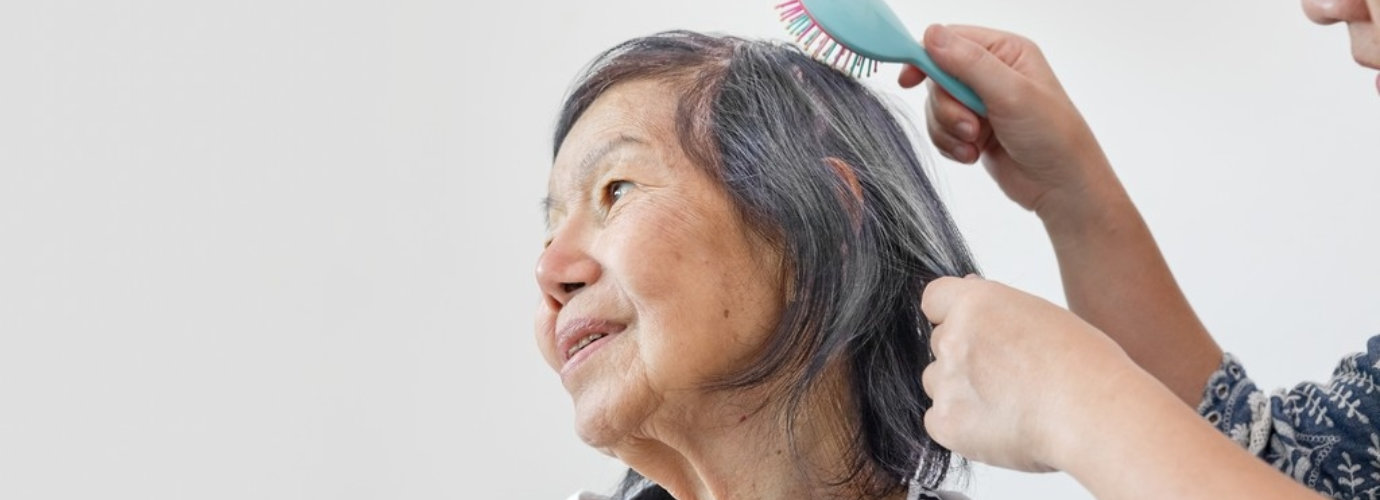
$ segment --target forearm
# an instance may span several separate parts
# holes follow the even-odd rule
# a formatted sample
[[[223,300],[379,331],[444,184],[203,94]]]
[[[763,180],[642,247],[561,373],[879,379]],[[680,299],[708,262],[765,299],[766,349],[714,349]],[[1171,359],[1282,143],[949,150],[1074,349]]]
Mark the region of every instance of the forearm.
[[[1105,164],[1091,169],[1094,179],[1076,192],[1054,197],[1038,209],[1057,256],[1069,309],[1104,332],[1120,345],[1134,361],[1169,388],[1183,401],[1194,407],[1199,403],[1206,379],[1221,362],[1222,353],[1197,317],[1175,280],[1148,227],[1118,180]]]
[[[1073,409],[1054,466],[1068,472],[1097,498],[1103,500],[1158,498],[1195,499],[1245,498],[1258,499],[1317,499],[1322,497],[1272,468],[1220,434],[1192,411],[1181,404],[1166,389],[1140,373],[1141,382],[1117,382],[1123,388],[1116,394],[1093,403],[1094,407]]]

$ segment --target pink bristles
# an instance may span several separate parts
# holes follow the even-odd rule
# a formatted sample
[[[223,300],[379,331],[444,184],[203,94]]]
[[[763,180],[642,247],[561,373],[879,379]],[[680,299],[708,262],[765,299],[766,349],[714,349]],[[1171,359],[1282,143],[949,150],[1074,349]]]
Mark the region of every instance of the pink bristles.
[[[780,13],[780,18],[801,49],[816,59],[854,77],[860,78],[869,76],[877,71],[879,65],[877,61],[860,56],[836,41],[816,23],[805,7],[801,0],[788,0],[775,6]]]

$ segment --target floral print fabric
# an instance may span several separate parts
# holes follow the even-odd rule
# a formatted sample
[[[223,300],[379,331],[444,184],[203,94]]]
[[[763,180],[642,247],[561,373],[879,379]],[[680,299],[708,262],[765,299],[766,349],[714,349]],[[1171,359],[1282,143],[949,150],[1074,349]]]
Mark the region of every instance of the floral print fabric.
[[[1225,355],[1221,366],[1209,379],[1198,411],[1210,423],[1246,449],[1304,485],[1333,498],[1374,500],[1380,497],[1380,384],[1380,334],[1367,340],[1367,351],[1343,358],[1327,383],[1302,383],[1290,389],[1265,394],[1248,378],[1241,364],[1230,354]]]

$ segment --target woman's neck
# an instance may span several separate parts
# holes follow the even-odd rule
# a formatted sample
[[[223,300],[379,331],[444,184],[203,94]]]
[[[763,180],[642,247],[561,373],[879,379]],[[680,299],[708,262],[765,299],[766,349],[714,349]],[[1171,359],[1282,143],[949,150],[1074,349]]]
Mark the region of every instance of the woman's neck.
[[[838,484],[847,474],[852,461],[847,451],[854,428],[846,408],[835,395],[844,394],[836,384],[820,384],[820,392],[828,397],[808,397],[795,415],[795,443],[792,447],[779,403],[763,403],[763,388],[705,396],[705,400],[675,408],[665,408],[635,436],[610,449],[613,454],[644,476],[665,488],[678,500],[698,500],[852,498],[862,496],[858,484]],[[904,498],[903,490],[897,498]]]

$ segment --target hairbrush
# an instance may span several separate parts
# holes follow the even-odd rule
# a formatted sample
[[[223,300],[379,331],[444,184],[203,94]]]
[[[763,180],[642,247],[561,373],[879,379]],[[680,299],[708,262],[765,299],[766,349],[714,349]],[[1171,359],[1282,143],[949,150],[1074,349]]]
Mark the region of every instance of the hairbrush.
[[[914,39],[895,14],[883,0],[788,0],[777,5],[788,32],[794,36],[797,44],[813,57],[855,77],[865,77],[876,71],[880,62],[912,63],[956,99],[981,116],[986,116],[986,107],[970,87],[939,68],[921,44]]]

